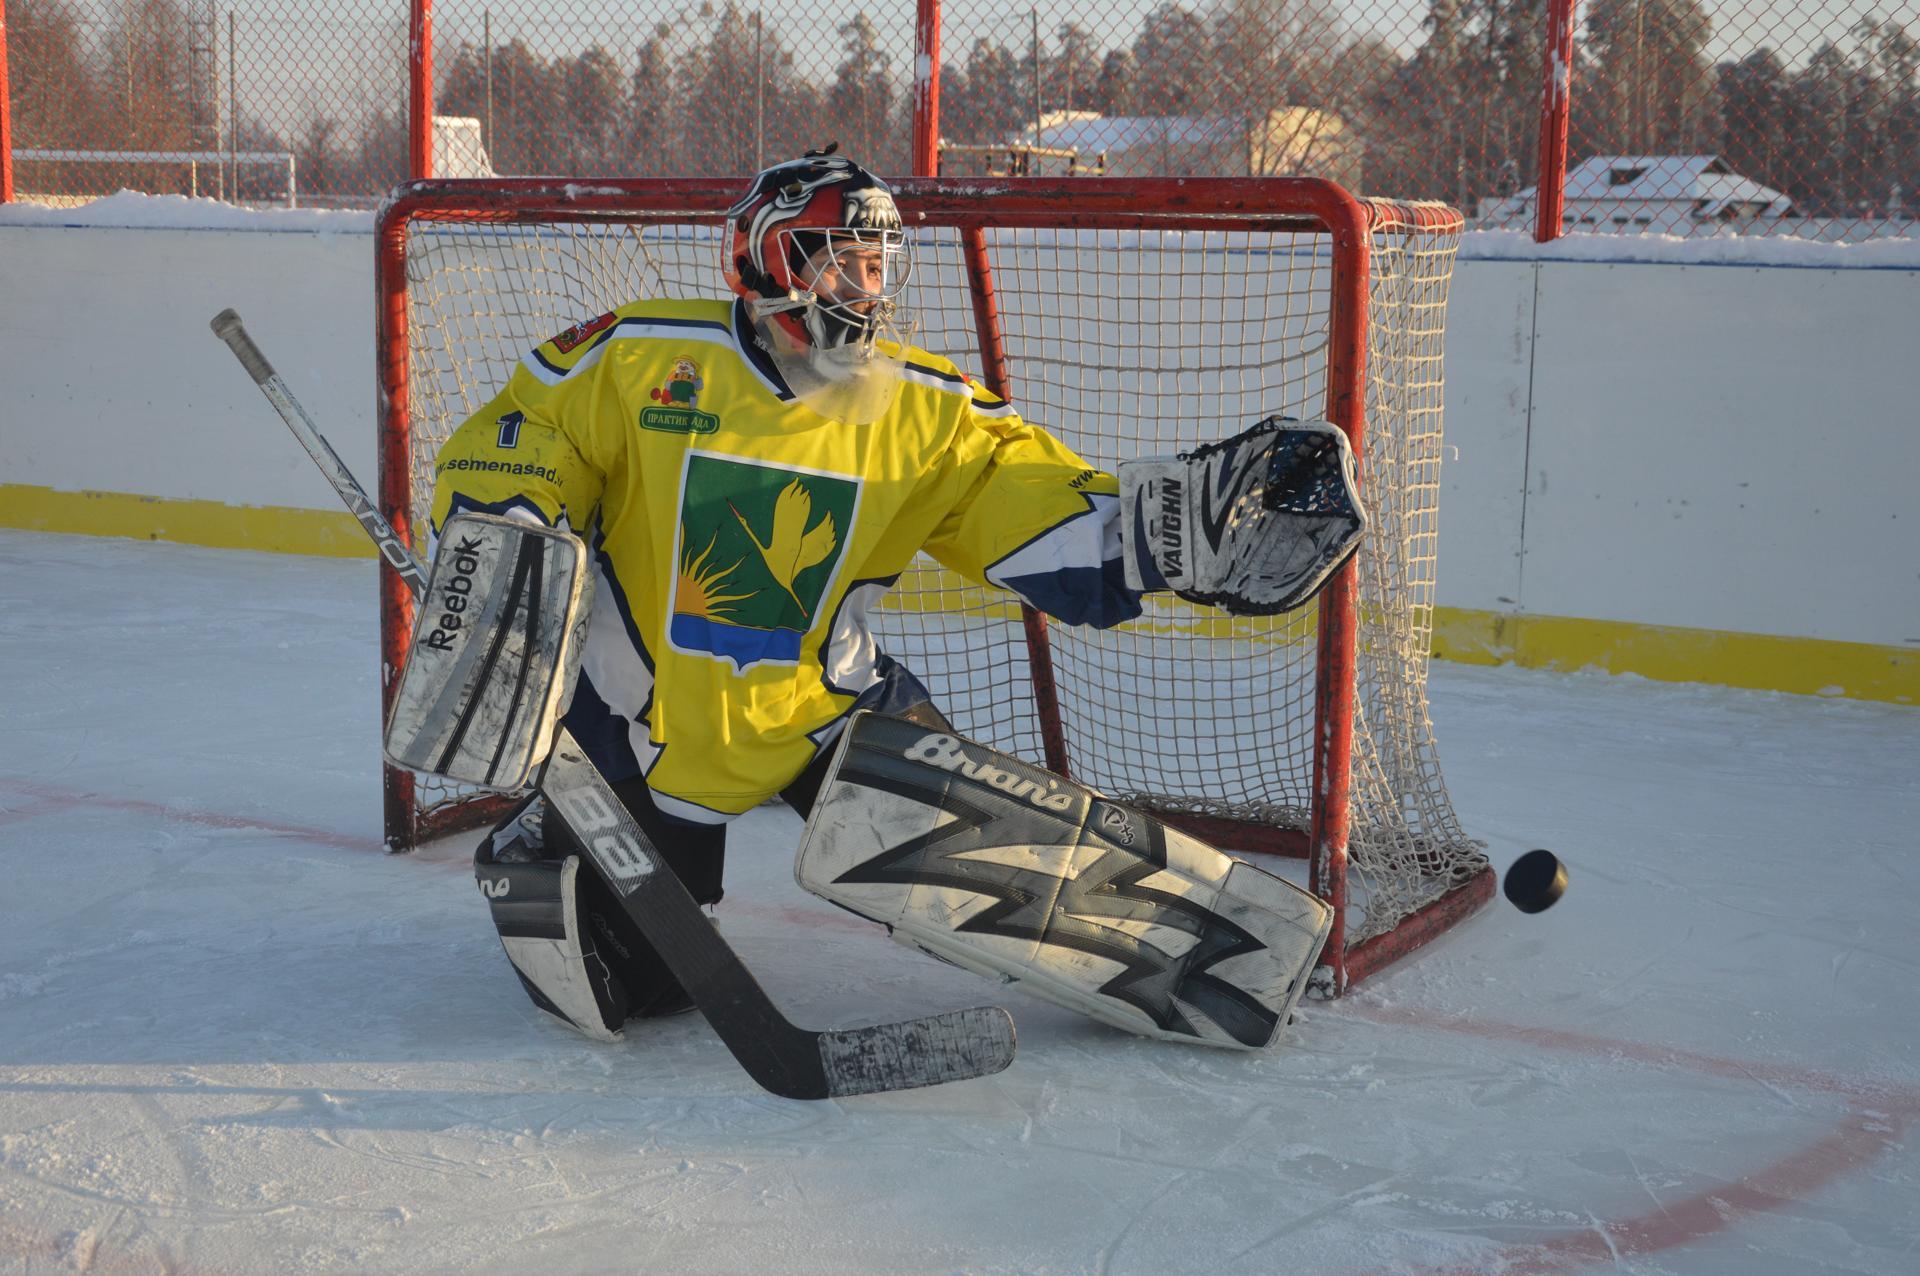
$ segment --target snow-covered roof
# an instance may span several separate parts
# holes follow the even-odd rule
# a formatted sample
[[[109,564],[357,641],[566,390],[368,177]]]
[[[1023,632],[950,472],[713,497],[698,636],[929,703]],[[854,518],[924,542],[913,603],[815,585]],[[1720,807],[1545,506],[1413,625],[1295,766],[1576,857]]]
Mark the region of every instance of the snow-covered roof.
[[[1731,171],[1718,155],[1596,156],[1585,159],[1567,171],[1565,198],[1637,203],[1706,201],[1700,214],[1709,216],[1732,204],[1762,203],[1783,214],[1792,201],[1782,193]],[[1528,187],[1513,198],[1528,201],[1538,193],[1536,187]]]
[[[1115,153],[1142,146],[1171,144],[1240,143],[1247,137],[1250,122],[1243,116],[1188,117],[1176,116],[1101,116],[1093,112],[1051,112],[1042,116],[1037,145],[1048,147],[1075,148],[1083,154],[1101,152]],[[1025,136],[1032,140],[1034,130],[1028,129]]]

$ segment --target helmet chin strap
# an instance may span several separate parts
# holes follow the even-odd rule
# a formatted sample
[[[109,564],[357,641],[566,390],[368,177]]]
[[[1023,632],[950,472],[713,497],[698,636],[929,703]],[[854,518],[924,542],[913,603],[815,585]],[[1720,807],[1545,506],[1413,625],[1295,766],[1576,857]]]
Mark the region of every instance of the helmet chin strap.
[[[749,315],[755,322],[774,315],[807,308],[818,304],[818,294],[791,288],[785,296],[776,298],[756,297],[748,302]]]

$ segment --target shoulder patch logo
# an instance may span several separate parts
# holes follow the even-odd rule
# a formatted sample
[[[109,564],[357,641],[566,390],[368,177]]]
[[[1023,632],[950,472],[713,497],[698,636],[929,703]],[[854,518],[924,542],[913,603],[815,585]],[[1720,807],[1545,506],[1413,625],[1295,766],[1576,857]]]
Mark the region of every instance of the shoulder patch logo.
[[[613,312],[608,312],[576,324],[554,337],[551,342],[561,354],[570,354],[593,337],[613,326],[617,319]]]
[[[666,406],[644,408],[639,415],[639,423],[644,428],[676,433],[710,434],[718,428],[718,415],[697,410],[697,398],[705,386],[696,361],[686,356],[678,356],[664,385],[651,390],[650,396],[655,402]]]
[[[682,480],[677,574],[668,626],[668,644],[673,650],[731,661],[740,672],[757,663],[797,663],[804,635],[820,619],[819,608],[842,560],[858,504],[859,482],[849,478],[690,452]]]

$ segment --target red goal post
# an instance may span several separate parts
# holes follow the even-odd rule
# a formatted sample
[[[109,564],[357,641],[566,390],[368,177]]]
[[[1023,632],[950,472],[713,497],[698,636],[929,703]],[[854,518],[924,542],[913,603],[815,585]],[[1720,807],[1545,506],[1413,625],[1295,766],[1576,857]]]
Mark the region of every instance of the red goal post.
[[[1108,632],[1065,628],[922,559],[874,613],[884,647],[920,675],[961,732],[1143,806],[1227,849],[1304,856],[1310,888],[1336,908],[1320,982],[1333,995],[1434,937],[1491,899],[1495,875],[1478,845],[1462,833],[1440,775],[1424,698],[1433,601],[1445,304],[1463,219],[1445,205],[1357,199],[1330,182],[1298,178],[911,179],[893,182],[913,243],[916,344],[948,356],[1101,468],[1222,438],[1272,413],[1333,420],[1353,442],[1374,527],[1361,551],[1310,605],[1281,618],[1239,619],[1156,595],[1142,619]],[[724,296],[718,229],[739,183],[714,179],[526,180],[412,182],[383,207],[377,229],[381,504],[400,534],[423,546],[434,449],[501,386],[522,353],[570,324],[642,296]],[[386,773],[387,839],[397,850],[485,818],[500,798],[440,791],[419,776]],[[382,585],[382,696],[394,687],[412,624],[412,598],[389,571]]]

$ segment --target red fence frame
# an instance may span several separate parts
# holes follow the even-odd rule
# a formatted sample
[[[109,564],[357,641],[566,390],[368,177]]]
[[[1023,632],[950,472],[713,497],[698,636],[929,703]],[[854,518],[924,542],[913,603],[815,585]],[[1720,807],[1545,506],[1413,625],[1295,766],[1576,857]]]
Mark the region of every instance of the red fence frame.
[[[1574,48],[1575,0],[1550,0],[1542,70],[1543,89],[1534,240],[1544,243],[1562,236]]]
[[[8,49],[6,31],[5,1],[0,0],[0,204],[13,202],[13,184],[10,100],[8,73]]]
[[[409,99],[408,103],[409,175],[414,181],[432,178],[433,156],[433,41],[432,0],[411,0],[409,16]]]
[[[941,66],[941,13],[939,0],[916,0],[914,99],[911,150],[914,177],[932,177],[938,172],[939,107]]]

